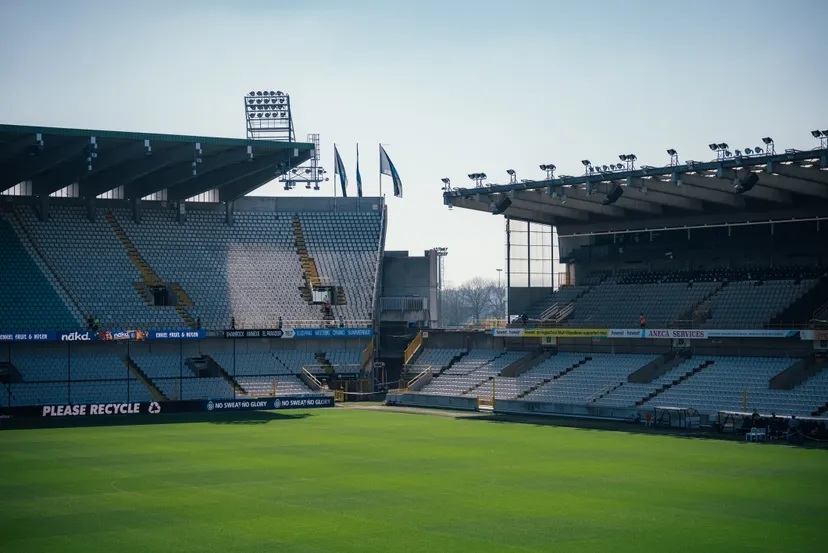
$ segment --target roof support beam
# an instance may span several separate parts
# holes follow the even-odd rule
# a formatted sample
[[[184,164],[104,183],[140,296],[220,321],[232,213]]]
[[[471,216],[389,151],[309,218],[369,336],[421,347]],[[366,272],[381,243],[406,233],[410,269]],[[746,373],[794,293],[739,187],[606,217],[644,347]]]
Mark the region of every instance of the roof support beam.
[[[129,143],[113,148],[106,148],[99,143],[98,157],[92,160],[92,172],[88,168],[89,164],[85,158],[71,161],[41,175],[33,181],[33,194],[49,194],[64,187],[76,182],[81,182],[86,178],[112,167],[131,157],[135,157],[143,150],[143,146],[136,143]]]
[[[810,181],[828,185],[828,172],[815,168],[804,168],[794,164],[785,164],[768,162],[766,170],[767,172],[776,174]]]
[[[712,190],[716,190],[736,195],[735,184],[732,180],[726,180],[722,178],[714,177],[710,178],[697,175],[686,174],[682,176],[683,183]],[[761,179],[760,184],[756,185],[750,190],[740,194],[745,197],[752,198],[779,203],[791,203],[792,199],[790,194],[786,192],[761,186]]]
[[[114,166],[109,169],[97,172],[80,182],[80,195],[84,197],[97,196],[107,191],[129,183],[144,176],[181,161],[175,154],[175,150],[181,147],[181,143],[174,146],[165,148],[158,145],[153,145],[153,153],[149,155],[144,154],[139,159]]]
[[[541,213],[535,210],[528,210],[510,206],[505,213],[508,217],[531,221],[545,224],[554,225],[555,221],[552,217]],[[458,197],[453,199],[452,204],[456,207],[480,211],[491,215],[488,202],[479,201],[471,197]]]
[[[49,140],[37,154],[28,156],[20,165],[9,167],[7,171],[0,171],[0,189],[5,189],[25,180],[35,180],[37,176],[75,156],[79,159],[85,159],[83,148],[79,147],[77,143],[70,140],[55,141]]]
[[[722,192],[691,186],[686,186],[664,181],[657,179],[642,179],[648,189],[654,191],[676,196],[736,207],[743,207],[745,204],[744,198],[729,192]]]
[[[235,200],[272,181],[278,177],[278,172],[281,171],[280,164],[285,163],[288,170],[289,169],[310,159],[310,150],[299,150],[299,157],[293,157],[293,151],[285,152],[280,156],[268,156],[265,160],[267,167],[263,171],[228,182],[218,185],[220,201],[230,201]],[[254,156],[254,163],[256,159]]]
[[[535,192],[527,191],[513,191],[508,194],[512,197],[514,206],[529,209],[541,209],[545,212],[557,218],[563,218],[581,221],[588,221],[588,213],[567,207],[560,202],[539,191]]]
[[[651,202],[665,206],[692,211],[703,211],[703,203],[699,200],[676,196],[652,190],[645,184],[651,181],[635,177],[627,179],[627,186],[625,190],[625,195],[645,201]]]
[[[764,172],[757,174],[761,186],[777,189],[792,193],[823,198],[828,198],[828,185],[824,185],[811,181]],[[733,171],[728,169],[724,174],[724,178],[736,179],[734,178],[744,179],[748,177],[750,173],[744,170]]]
[[[623,195],[613,205],[623,209],[627,209],[652,214],[661,214],[663,211],[662,206],[652,202],[648,202],[639,195],[635,194],[635,190],[631,189],[627,186],[623,186]],[[615,180],[614,182],[600,183],[595,189],[607,195],[615,186],[621,186],[621,182]]]
[[[248,156],[244,151],[231,149],[219,151],[210,155],[203,151],[201,156],[202,162],[195,167],[196,175],[193,175],[192,159],[187,171],[179,173],[177,168],[169,168],[171,179],[159,182],[153,181],[154,175],[152,174],[128,184],[125,188],[124,194],[125,198],[143,198],[166,187],[168,200],[185,199],[211,188],[200,189],[196,183],[217,170],[226,169],[228,165],[238,168],[237,163],[247,160]],[[196,191],[187,195],[186,189],[193,189]],[[178,188],[182,189],[181,193],[175,192]]]
[[[626,215],[625,210],[614,205],[605,205],[593,200],[591,196],[587,195],[585,188],[571,187],[564,189],[566,199],[566,207],[584,211],[591,213],[611,217],[616,217],[620,218]]]

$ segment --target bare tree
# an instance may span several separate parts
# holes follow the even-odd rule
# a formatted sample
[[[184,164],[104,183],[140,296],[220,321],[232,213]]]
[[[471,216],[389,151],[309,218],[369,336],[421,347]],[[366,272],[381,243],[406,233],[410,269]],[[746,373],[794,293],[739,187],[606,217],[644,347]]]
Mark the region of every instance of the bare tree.
[[[493,289],[497,288],[496,284],[492,281],[479,277],[475,277],[464,283],[459,289],[460,295],[469,311],[469,314],[476,322],[488,316],[492,311],[491,307],[492,303]]]
[[[459,289],[457,288],[445,288],[442,292],[442,307],[443,311],[442,315],[445,326],[459,326],[465,323],[469,316],[469,310]]]
[[[498,287],[497,283],[492,282],[489,297],[490,317],[499,319],[505,317],[506,303],[506,289],[504,285]]]

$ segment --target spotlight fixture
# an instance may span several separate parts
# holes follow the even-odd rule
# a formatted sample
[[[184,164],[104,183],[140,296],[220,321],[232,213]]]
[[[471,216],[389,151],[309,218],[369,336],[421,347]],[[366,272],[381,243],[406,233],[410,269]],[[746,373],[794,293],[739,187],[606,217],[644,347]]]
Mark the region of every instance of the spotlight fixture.
[[[762,137],[762,141],[765,145],[765,153],[770,155],[775,154],[775,147],[773,139],[770,137]]]
[[[814,138],[821,138],[825,133],[825,131],[815,130],[811,131],[811,133]]]
[[[603,165],[602,168],[604,172],[609,171],[609,167],[607,165]]]
[[[727,143],[721,143],[717,145],[717,146],[719,150],[727,150],[729,147]]]
[[[666,150],[669,156],[670,154],[670,166],[674,166],[678,165],[678,155],[676,150],[671,148]]]
[[[554,171],[556,170],[556,166],[553,164],[542,164],[538,167],[543,171],[546,171],[546,176],[547,180],[550,180],[554,178]]]
[[[627,159],[627,155],[625,154],[622,154],[618,156],[621,161],[626,161]]]
[[[820,149],[828,149],[828,130],[812,130],[811,133],[813,137],[820,140]]]
[[[442,178],[441,180],[444,186],[442,188],[443,191],[451,191],[451,183],[449,178]]]
[[[672,156],[677,154],[676,150],[674,149],[667,149],[667,153]]]
[[[484,173],[472,173],[468,175],[469,179],[475,182],[475,187],[483,187],[483,182],[488,176]]]
[[[735,151],[735,156],[738,157],[742,157],[742,153],[741,150],[737,149]]]
[[[765,145],[769,145],[773,143],[773,142],[772,138],[768,137],[764,137],[762,140]]]
[[[441,181],[445,184],[447,185],[450,184],[450,179],[448,178],[442,178]]]
[[[514,169],[507,169],[506,172],[511,176],[516,174]]]
[[[752,155],[753,151],[752,149],[748,147],[747,149],[746,147],[744,151],[746,155]]]
[[[709,149],[712,151],[716,151],[719,149],[717,144],[713,143],[709,144]]]
[[[581,160],[581,163],[586,167],[591,165],[591,163],[590,161],[585,159],[586,160]]]
[[[510,176],[510,180],[509,184],[517,184],[517,178],[516,173],[514,169],[507,169],[506,173]]]

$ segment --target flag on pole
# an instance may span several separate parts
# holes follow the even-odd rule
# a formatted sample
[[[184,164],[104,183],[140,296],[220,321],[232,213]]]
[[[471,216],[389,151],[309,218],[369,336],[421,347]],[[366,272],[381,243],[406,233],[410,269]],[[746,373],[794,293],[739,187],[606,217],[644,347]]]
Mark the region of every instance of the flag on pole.
[[[335,144],[334,148],[335,162],[335,176],[339,174],[341,187],[343,197],[347,197],[347,177],[344,165],[339,153]]]
[[[356,160],[357,158],[356,165],[356,182],[358,194],[358,198],[363,196],[362,185],[362,181],[360,172],[359,167],[359,149],[357,143]]]
[[[403,196],[403,189],[401,180],[395,167],[384,148],[380,144],[380,173],[387,175],[392,177],[394,188],[394,196],[402,198]]]

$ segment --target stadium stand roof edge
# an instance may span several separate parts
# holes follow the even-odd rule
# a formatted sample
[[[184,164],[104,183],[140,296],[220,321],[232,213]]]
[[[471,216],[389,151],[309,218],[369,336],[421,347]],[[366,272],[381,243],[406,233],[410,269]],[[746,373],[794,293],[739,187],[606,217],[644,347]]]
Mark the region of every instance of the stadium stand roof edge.
[[[569,233],[674,227],[706,224],[711,216],[718,221],[743,222],[756,219],[773,220],[809,218],[828,212],[828,149],[817,148],[812,150],[788,150],[782,154],[768,153],[661,167],[619,168],[612,170],[596,170],[588,174],[501,185],[494,184],[471,188],[456,188],[444,192],[444,203],[449,206],[505,215],[510,218],[555,225],[566,228]]]
[[[124,199],[140,199],[166,188],[168,200],[183,200],[212,189],[218,189],[220,201],[231,201],[245,195],[310,158],[314,145],[309,143],[287,142],[225,138],[11,125],[0,125],[0,192],[23,182],[32,182],[32,195],[47,195],[78,182],[80,197],[93,198],[122,186]]]

